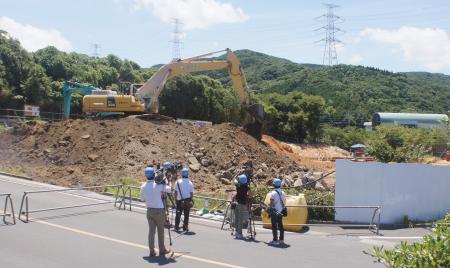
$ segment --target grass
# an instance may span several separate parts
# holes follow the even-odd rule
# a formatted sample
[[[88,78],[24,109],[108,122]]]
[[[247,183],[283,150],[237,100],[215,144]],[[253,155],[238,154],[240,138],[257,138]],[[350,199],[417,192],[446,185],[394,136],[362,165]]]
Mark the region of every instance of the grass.
[[[200,209],[205,207],[210,210],[226,210],[227,203],[222,201],[216,200],[208,200],[206,203],[205,199],[201,198],[194,197],[194,209]],[[113,180],[111,184],[122,184],[126,187],[127,186],[131,186],[140,187],[144,181],[131,177],[122,177]],[[224,193],[206,193],[201,192],[199,193],[195,193],[195,195],[206,197],[216,198],[221,199],[227,199],[227,195]],[[130,188],[131,192],[131,197],[136,199],[140,199],[140,192],[139,188]],[[105,189],[105,192],[112,194],[116,194],[116,188],[110,187]],[[129,193],[126,194],[129,195]]]
[[[7,129],[5,125],[1,123],[0,126],[0,133],[6,132],[7,130]]]
[[[23,170],[22,168],[18,167],[4,166],[0,166],[0,172],[8,173],[13,175],[22,176],[26,176],[26,174]]]
[[[127,177],[122,177],[114,179],[111,184],[122,184],[125,186],[132,186],[139,187],[142,185],[142,181],[138,179],[131,177],[125,176]],[[139,199],[140,197],[140,193],[139,189],[131,188],[131,194],[132,198],[136,198]],[[112,194],[116,194],[116,188],[112,187],[106,187],[105,192]]]

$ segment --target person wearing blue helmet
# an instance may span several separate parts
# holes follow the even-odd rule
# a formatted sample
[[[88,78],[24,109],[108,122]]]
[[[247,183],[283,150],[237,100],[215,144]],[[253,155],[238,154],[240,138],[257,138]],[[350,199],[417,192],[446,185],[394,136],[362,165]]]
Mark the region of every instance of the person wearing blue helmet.
[[[248,209],[247,207],[249,203],[249,199],[251,196],[251,192],[249,188],[248,179],[245,174],[240,174],[235,184],[236,186],[236,194],[233,199],[236,204],[234,209],[235,219],[234,223],[235,225],[235,239],[243,239],[244,237],[242,233],[244,219],[248,218]]]
[[[269,206],[276,212],[270,215],[271,219],[272,232],[273,236],[273,240],[269,242],[269,245],[284,245],[284,228],[282,220],[285,215],[283,214],[286,209],[285,205],[286,203],[286,197],[285,193],[281,190],[282,182],[280,178],[273,178],[272,184],[275,188],[270,194],[270,202]],[[280,234],[278,238],[278,229]]]
[[[162,165],[164,170],[165,171],[166,171],[170,168],[171,164],[170,162],[166,161],[164,161]]]
[[[148,243],[150,252],[150,256],[156,256],[155,241],[155,233],[157,230],[158,238],[159,254],[166,254],[171,252],[171,250],[165,247],[164,240],[164,231],[165,215],[164,203],[163,199],[166,194],[171,192],[171,188],[163,184],[159,184],[155,182],[155,177],[156,173],[154,167],[146,167],[144,173],[147,179],[147,180],[141,187],[140,192],[142,201],[145,201],[147,209],[147,213],[146,214],[148,222],[149,228]]]
[[[176,211],[175,224],[174,229],[179,232],[180,227],[179,227],[181,219],[181,215],[184,214],[183,227],[183,232],[188,232],[189,218],[190,209],[192,208],[193,204],[193,197],[194,187],[193,183],[189,180],[189,169],[185,167],[181,172],[181,179],[176,180],[174,187],[176,199]]]

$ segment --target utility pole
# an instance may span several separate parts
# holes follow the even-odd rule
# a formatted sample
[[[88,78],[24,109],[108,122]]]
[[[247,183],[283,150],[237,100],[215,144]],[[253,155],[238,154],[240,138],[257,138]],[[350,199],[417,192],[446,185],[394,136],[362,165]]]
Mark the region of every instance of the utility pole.
[[[170,43],[172,43],[172,61],[177,61],[175,60],[181,59],[181,47],[183,43],[182,39],[182,35],[181,28],[182,22],[177,18],[176,18],[172,20],[173,27],[172,36]]]
[[[321,19],[326,18],[326,25],[315,30],[325,30],[325,38],[324,38],[315,42],[320,42],[324,43],[323,61],[323,65],[331,66],[337,64],[338,64],[338,57],[336,49],[336,44],[343,43],[335,37],[336,33],[343,31],[334,25],[343,21],[340,17],[334,14],[334,9],[340,6],[331,4],[330,4],[323,4],[327,9],[327,13],[317,18],[317,19]]]
[[[99,53],[98,51],[101,46],[99,44],[95,43],[93,45],[92,43],[93,53],[93,57],[99,57]]]

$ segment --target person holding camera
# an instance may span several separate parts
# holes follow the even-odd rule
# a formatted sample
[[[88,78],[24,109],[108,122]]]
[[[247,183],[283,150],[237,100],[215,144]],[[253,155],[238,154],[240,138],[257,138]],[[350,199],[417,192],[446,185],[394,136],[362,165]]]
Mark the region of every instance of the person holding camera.
[[[248,204],[251,194],[248,183],[248,179],[246,175],[242,174],[238,176],[238,180],[235,185],[236,185],[236,194],[232,200],[236,203],[234,208],[235,212],[235,239],[243,239],[244,237],[242,233],[243,225],[244,220],[246,215],[248,215]]]
[[[148,243],[150,252],[150,256],[156,256],[155,243],[155,232],[157,229],[158,236],[159,254],[167,254],[171,252],[171,250],[165,247],[164,240],[164,225],[166,216],[164,199],[166,194],[171,192],[171,188],[164,184],[160,184],[155,181],[155,171],[153,167],[148,167],[144,169],[147,180],[141,187],[140,192],[142,201],[145,201],[147,209],[147,214],[146,214],[149,226]]]
[[[174,189],[176,192],[176,210],[175,225],[174,229],[178,232],[180,228],[179,226],[181,218],[181,214],[184,214],[183,229],[184,232],[188,232],[189,218],[190,209],[192,208],[193,204],[193,194],[194,188],[193,184],[189,179],[189,171],[187,168],[183,168],[181,172],[182,178],[177,180],[174,185]]]
[[[269,206],[270,206],[272,212],[270,216],[271,220],[272,232],[273,236],[273,240],[269,242],[269,245],[284,245],[284,229],[282,221],[283,217],[287,216],[287,210],[285,206],[286,201],[286,197],[285,193],[281,190],[282,182],[279,178],[274,178],[272,182],[275,189],[270,193],[270,202]],[[280,231],[279,240],[278,237],[278,229]]]

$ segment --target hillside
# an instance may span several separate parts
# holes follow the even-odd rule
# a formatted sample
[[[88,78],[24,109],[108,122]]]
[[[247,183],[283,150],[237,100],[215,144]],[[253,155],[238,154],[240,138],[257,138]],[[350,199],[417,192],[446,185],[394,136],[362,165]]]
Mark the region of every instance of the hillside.
[[[373,112],[379,111],[402,112],[422,112],[445,113],[450,110],[450,76],[440,74],[420,73],[394,73],[369,67],[345,65],[338,65],[330,68],[316,65],[311,69],[310,64],[300,64],[287,60],[248,50],[235,51],[245,70],[247,79],[252,90],[264,94],[274,92],[284,94],[293,91],[300,91],[305,93],[324,97],[328,104],[332,106],[337,110],[333,117],[355,120],[368,120]],[[216,78],[226,84],[230,82],[226,73],[222,72],[207,72],[209,76]]]
[[[424,81],[426,81],[432,84],[450,89],[450,76],[448,75],[443,74],[439,73],[417,72],[408,72],[404,73],[409,78],[416,79]]]

